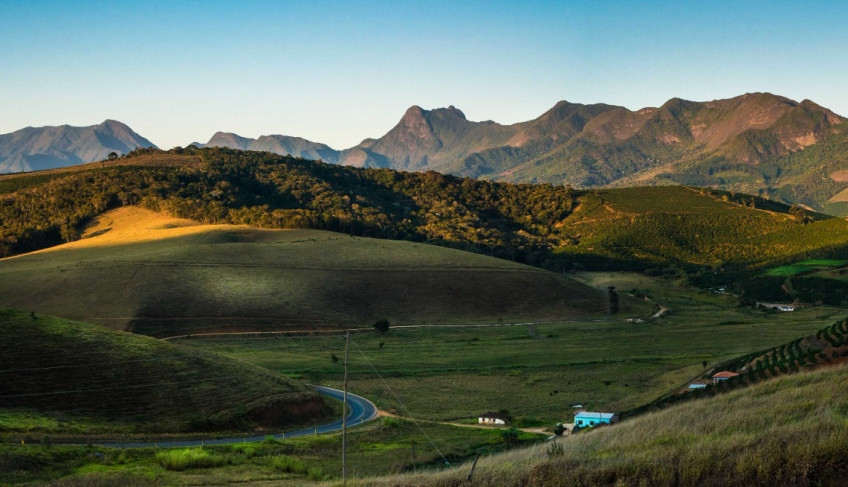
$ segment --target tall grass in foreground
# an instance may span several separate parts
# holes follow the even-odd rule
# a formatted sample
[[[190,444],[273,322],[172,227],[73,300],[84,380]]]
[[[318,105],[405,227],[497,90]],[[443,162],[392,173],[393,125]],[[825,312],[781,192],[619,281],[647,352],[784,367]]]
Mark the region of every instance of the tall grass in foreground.
[[[168,450],[160,451],[156,453],[155,458],[158,463],[167,470],[178,471],[195,468],[208,468],[222,466],[227,463],[227,459],[223,456],[209,452],[201,448],[188,448],[190,449]]]
[[[848,469],[844,459],[848,454],[848,365],[829,369],[781,377],[720,396],[686,404],[638,417],[615,426],[590,431],[557,440],[562,449],[545,444],[479,459],[472,482],[465,482],[470,464],[443,472],[362,480],[353,485],[403,486],[412,485],[445,486],[472,485],[481,486],[640,485],[665,486],[688,485],[779,485],[794,486],[817,485],[845,485]]]

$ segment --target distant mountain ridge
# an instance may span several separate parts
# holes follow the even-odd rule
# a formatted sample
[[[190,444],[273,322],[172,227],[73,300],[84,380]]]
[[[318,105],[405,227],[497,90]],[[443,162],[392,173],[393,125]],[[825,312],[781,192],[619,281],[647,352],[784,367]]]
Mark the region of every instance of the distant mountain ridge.
[[[798,103],[786,98],[764,93],[755,93],[713,102],[693,102],[675,98],[658,107],[632,111],[622,107],[602,104],[584,105],[562,101],[536,119],[511,125],[468,121],[462,112],[452,107],[427,111],[416,106],[409,109],[398,124],[380,139],[367,140],[345,153],[361,151],[369,157],[351,160],[343,156],[340,162],[349,165],[387,167],[402,170],[431,170],[458,175],[516,182],[565,182],[580,187],[610,185],[623,178],[666,165],[712,157],[735,163],[756,164],[770,158],[789,154],[820,142],[835,132],[845,119],[808,100]]]
[[[29,127],[7,134],[0,135],[0,173],[18,172],[57,168],[106,159],[111,152],[123,154],[139,147],[156,147],[153,143],[135,132],[122,122],[107,120],[100,124],[83,127],[74,127],[70,125],[38,127]]]
[[[354,147],[339,151],[304,139],[275,135],[251,139],[219,132],[206,145],[239,149],[266,150],[283,155],[317,155],[325,161],[360,167],[384,167],[401,170],[423,171],[428,170],[459,175],[517,182],[546,181],[559,183],[564,181],[580,187],[614,184],[619,179],[668,164],[712,157],[735,163],[756,164],[767,159],[793,153],[820,142],[837,131],[846,119],[808,100],[799,102],[767,93],[750,93],[734,98],[704,102],[695,102],[674,98],[659,107],[632,111],[623,107],[604,104],[584,105],[562,101],[536,119],[509,125],[502,125],[492,121],[476,122],[467,120],[463,112],[453,106],[428,110],[415,105],[409,108],[395,127],[380,138],[366,139]],[[642,173],[641,180],[648,181],[651,177]]]
[[[317,143],[298,137],[279,135],[263,135],[256,139],[244,137],[228,132],[216,132],[206,144],[194,144],[200,147],[220,147],[244,150],[264,151],[282,155],[290,155],[307,159],[320,160],[329,163],[338,163],[339,157],[339,151],[331,148],[325,144]]]
[[[456,106],[427,110],[415,105],[409,108],[393,128],[379,138],[369,138],[344,151],[302,138],[283,135],[264,135],[255,139],[218,131],[207,143],[194,145],[270,152],[356,167],[387,168],[405,171],[428,171],[507,182],[567,184],[577,188],[680,184],[712,187],[748,193],[798,204],[837,215],[848,215],[848,125],[846,119],[809,100],[799,102],[769,93],[750,93],[732,98],[701,103],[674,98],[659,107],[636,110],[605,104],[581,104],[562,101],[533,120],[505,126],[492,121],[472,122]],[[49,156],[35,144],[9,149],[9,137],[35,128],[0,136],[0,173],[75,164],[105,158],[109,150],[71,151],[69,137],[57,135]]]

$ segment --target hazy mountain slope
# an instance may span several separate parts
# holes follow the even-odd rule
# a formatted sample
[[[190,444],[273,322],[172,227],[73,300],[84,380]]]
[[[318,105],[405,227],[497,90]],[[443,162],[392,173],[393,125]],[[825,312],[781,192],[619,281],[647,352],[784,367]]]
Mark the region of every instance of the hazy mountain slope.
[[[264,151],[282,155],[290,155],[315,160],[322,160],[328,163],[336,163],[339,159],[339,152],[324,144],[312,142],[303,138],[280,135],[264,135],[256,139],[243,137],[233,133],[218,132],[206,143],[198,147],[220,147],[244,150]]]
[[[561,102],[537,119],[511,125],[468,121],[460,110],[453,108],[425,110],[415,106],[408,109],[398,124],[380,139],[367,139],[357,146],[342,152],[339,161],[347,165],[421,171],[432,170],[456,175],[514,182],[547,182],[582,187],[644,185],[675,183],[718,187],[774,196],[788,202],[800,202],[822,210],[828,201],[848,185],[829,183],[825,189],[811,191],[804,179],[825,179],[835,183],[822,169],[834,170],[839,154],[831,150],[821,167],[805,166],[805,172],[774,186],[774,172],[793,171],[785,158],[817,146],[843,131],[843,118],[808,100],[800,102],[767,93],[752,93],[729,99],[701,102],[671,99],[660,107],[634,111],[604,104],[586,105]]]
[[[388,160],[392,169],[410,171],[441,170],[444,165],[452,163],[478,151],[506,144],[515,133],[515,129],[492,122],[469,122],[463,113],[454,107],[431,110],[425,110],[417,106],[409,108],[396,126],[379,139],[367,139],[358,146],[347,151],[340,161],[343,164],[364,167],[383,167],[382,160]],[[362,157],[363,151],[368,157]]]
[[[0,135],[0,173],[40,170],[67,166],[106,159],[110,152],[124,154],[138,147],[157,147],[148,140],[133,131],[123,123],[112,120],[107,120],[100,124],[86,127],[72,127],[67,125],[42,127],[28,127],[9,134]]]
[[[702,103],[673,99],[656,109],[645,109],[635,112],[622,109],[607,111],[588,121],[583,130],[565,143],[500,173],[493,174],[492,178],[519,182],[544,181],[558,183],[563,182],[582,187],[615,184],[625,181],[637,181],[642,184],[658,183],[656,169],[663,168],[662,175],[672,180],[691,165],[706,162],[710,165],[725,163],[754,165],[801,150],[818,143],[837,131],[844,119],[809,101],[799,103],[767,93],[756,93],[725,100]],[[697,181],[687,180],[689,184],[706,185]]]

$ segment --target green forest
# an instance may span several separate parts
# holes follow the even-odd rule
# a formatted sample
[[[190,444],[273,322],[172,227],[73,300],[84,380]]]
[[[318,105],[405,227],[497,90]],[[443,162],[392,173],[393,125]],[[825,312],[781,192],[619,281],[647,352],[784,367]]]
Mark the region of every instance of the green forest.
[[[0,255],[9,256],[79,239],[83,228],[94,216],[123,205],[135,205],[204,223],[243,224],[260,228],[304,228],[329,230],[353,235],[425,242],[482,253],[555,270],[590,269],[648,270],[675,268],[691,272],[725,270],[737,272],[810,257],[846,254],[847,222],[754,196],[681,186],[578,191],[566,186],[497,183],[430,172],[408,173],[384,169],[361,169],[260,152],[188,147],[166,152],[141,148],[114,162],[81,166],[75,170],[17,175],[0,179]]]

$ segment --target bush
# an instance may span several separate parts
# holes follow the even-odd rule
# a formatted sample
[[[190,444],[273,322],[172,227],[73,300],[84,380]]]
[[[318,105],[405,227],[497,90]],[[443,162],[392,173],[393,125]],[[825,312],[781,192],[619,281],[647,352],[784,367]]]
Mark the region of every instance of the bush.
[[[155,456],[156,461],[165,469],[175,471],[181,471],[194,468],[208,468],[221,466],[227,464],[227,459],[220,455],[211,453],[201,448],[190,448],[192,449],[170,450],[158,451]]]
[[[279,455],[271,458],[269,465],[274,468],[283,472],[302,474],[307,473],[307,466],[303,461],[297,458],[285,455]]]
[[[511,445],[517,443],[519,435],[519,431],[515,427],[511,427],[501,431],[501,436],[504,442]]]
[[[381,333],[385,333],[389,330],[390,326],[390,322],[386,319],[382,319],[377,321],[373,324],[373,328],[377,331]]]
[[[553,460],[564,455],[564,448],[560,443],[556,441],[552,441],[548,447],[546,451],[547,456],[549,460]]]

